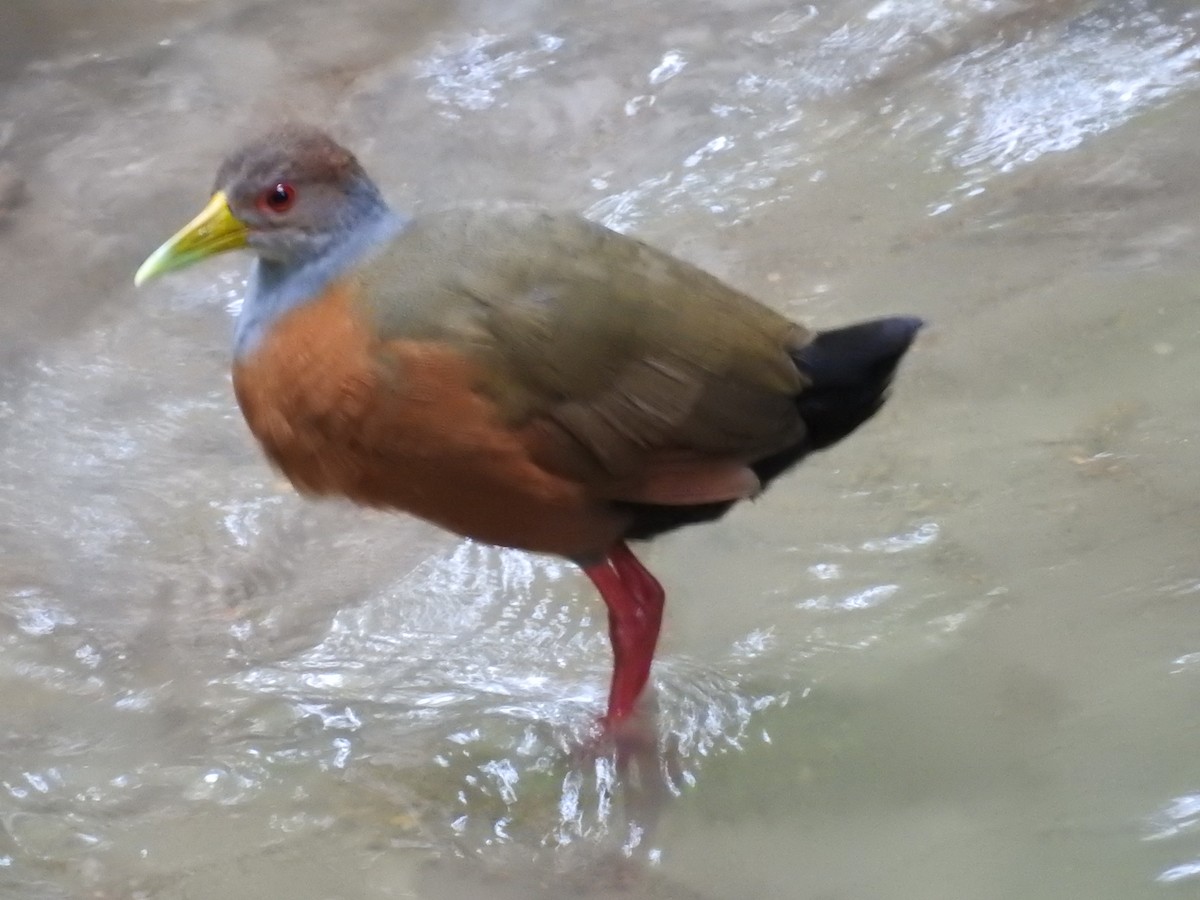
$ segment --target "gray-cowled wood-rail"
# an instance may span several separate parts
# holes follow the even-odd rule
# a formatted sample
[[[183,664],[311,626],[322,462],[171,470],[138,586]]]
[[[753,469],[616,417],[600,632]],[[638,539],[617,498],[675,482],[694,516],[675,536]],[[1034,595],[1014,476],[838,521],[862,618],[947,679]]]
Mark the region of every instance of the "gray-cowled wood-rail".
[[[409,218],[394,212],[353,155],[318,129],[295,125],[275,130],[229,156],[219,168],[214,196],[201,213],[148,258],[136,274],[137,283],[227,250],[246,248],[258,256],[235,331],[233,373],[237,402],[269,459],[306,495],[342,495],[360,503],[407,512],[477,541],[565,557],[582,567],[607,604],[614,664],[606,721],[613,725],[630,715],[649,675],[662,617],[664,591],[627,545],[691,524],[715,520],[804,458],[846,437],[880,408],[897,365],[922,324],[915,317],[891,317],[814,333],[686,262],[576,215],[521,208],[456,209]]]

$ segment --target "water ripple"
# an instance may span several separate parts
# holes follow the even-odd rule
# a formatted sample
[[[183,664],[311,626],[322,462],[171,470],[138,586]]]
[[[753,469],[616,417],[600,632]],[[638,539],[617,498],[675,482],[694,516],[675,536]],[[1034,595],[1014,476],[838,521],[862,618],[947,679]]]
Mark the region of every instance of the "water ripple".
[[[1137,114],[1194,85],[1200,75],[1200,16],[1149,2],[1103,4],[1035,40],[985,45],[947,64],[936,78],[957,96],[961,110],[946,133],[946,146],[942,153],[949,163],[971,174],[971,180],[959,189],[969,195],[990,173],[1011,171],[1044,155],[1072,149],[1090,137],[1118,127]]]
[[[476,111],[489,108],[496,103],[501,92],[508,83],[530,77],[540,69],[554,63],[554,54],[564,45],[563,37],[545,33],[535,34],[530,41],[481,32],[463,43],[439,46],[432,55],[417,64],[418,77],[429,82],[427,89],[430,99],[442,106],[441,115],[453,119],[460,118],[463,111]]]

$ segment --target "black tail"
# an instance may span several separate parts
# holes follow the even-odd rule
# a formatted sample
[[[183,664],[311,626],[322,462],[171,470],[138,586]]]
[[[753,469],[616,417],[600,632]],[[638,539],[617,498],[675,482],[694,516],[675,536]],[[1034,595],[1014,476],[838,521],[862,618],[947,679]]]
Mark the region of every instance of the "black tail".
[[[895,369],[924,322],[914,316],[879,319],[820,333],[811,343],[793,352],[791,357],[810,384],[796,399],[796,406],[806,426],[806,436],[797,443],[751,465],[764,489],[773,479],[802,460],[808,454],[836,443],[870,418],[883,404]],[[642,541],[686,525],[718,519],[734,505],[731,501],[687,506],[668,506],[634,503],[618,504],[634,516],[625,538]]]
[[[794,362],[810,383],[797,399],[797,407],[807,427],[806,439],[799,444],[756,463],[753,468],[764,485],[811,452],[827,448],[848,435],[872,416],[883,404],[895,369],[924,322],[915,317],[892,317],[868,321],[820,333],[812,342],[792,354]]]
[[[895,369],[923,323],[914,317],[894,317],[871,321],[820,333],[813,342],[793,354],[797,367],[810,380],[810,387],[800,395],[797,406],[809,430],[808,442],[812,450],[823,449],[843,438],[872,416],[882,405]]]

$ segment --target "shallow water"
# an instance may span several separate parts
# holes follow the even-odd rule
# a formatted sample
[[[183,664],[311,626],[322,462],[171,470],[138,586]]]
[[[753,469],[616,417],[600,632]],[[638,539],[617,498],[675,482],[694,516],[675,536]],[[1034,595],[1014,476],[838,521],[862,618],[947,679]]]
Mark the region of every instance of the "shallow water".
[[[473,897],[1122,898],[1189,896],[1200,888],[1200,559],[1198,255],[1200,13],[1174,0],[841,0],[808,6],[775,2],[450,3],[9,0],[0,10],[0,263],[6,275],[0,368],[0,895],[27,898],[468,898]],[[697,262],[789,313],[821,326],[888,312],[917,312],[934,322],[905,365],[891,405],[865,430],[718,525],[662,540],[644,553],[670,592],[646,747],[630,761],[583,741],[603,704],[609,663],[602,608],[579,573],[554,561],[467,544],[406,519],[298,499],[264,464],[235,411],[228,384],[228,337],[246,262],[229,256],[135,293],[135,265],[205,201],[218,158],[255,126],[296,115],[332,124],[399,204],[416,210],[487,197],[575,208]]]

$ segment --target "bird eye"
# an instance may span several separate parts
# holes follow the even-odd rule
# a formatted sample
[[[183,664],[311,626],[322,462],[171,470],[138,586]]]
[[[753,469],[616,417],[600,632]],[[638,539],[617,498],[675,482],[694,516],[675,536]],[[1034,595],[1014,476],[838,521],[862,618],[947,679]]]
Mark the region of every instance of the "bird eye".
[[[295,200],[295,189],[288,183],[278,183],[264,191],[259,201],[259,207],[276,214],[285,212],[292,206]]]

